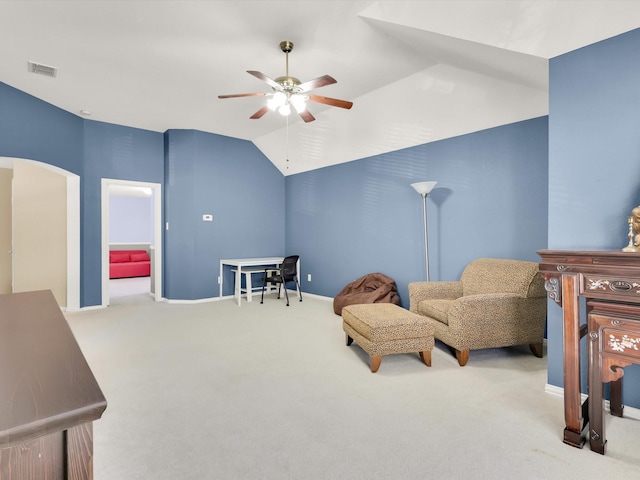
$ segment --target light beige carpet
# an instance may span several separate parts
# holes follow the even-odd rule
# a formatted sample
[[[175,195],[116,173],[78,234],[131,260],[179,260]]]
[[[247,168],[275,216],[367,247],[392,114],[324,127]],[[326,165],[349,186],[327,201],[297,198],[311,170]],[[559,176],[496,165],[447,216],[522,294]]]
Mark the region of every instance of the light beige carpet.
[[[340,317],[333,314],[331,302],[307,296],[302,303],[292,299],[290,307],[272,297],[239,307],[231,300],[193,304],[153,303],[143,294],[102,309],[65,314],[109,403],[103,417],[94,424],[95,480],[314,479],[533,479],[638,478],[640,474],[640,421],[606,416],[608,451],[606,457],[562,444],[563,399],[545,392],[547,358],[537,359],[524,347],[472,352],[467,367],[461,368],[443,344],[436,343],[431,369],[425,366],[416,354],[385,356],[377,374],[371,374],[365,353],[355,344],[346,347]]]

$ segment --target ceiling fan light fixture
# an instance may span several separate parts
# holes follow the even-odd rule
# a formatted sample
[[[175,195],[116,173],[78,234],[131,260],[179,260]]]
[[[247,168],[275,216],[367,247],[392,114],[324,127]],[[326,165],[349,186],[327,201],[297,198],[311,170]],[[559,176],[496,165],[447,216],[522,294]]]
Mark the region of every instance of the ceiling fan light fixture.
[[[308,96],[304,95],[292,95],[290,99],[290,103],[292,104],[295,109],[297,113],[302,113],[306,108],[306,103]]]
[[[278,109],[278,111],[281,115],[286,116],[290,115],[291,111],[291,108],[289,104],[287,103],[283,105],[281,105]]]
[[[281,92],[275,92],[272,98],[267,101],[268,106],[272,111],[276,110],[287,103],[287,97],[285,93]]]

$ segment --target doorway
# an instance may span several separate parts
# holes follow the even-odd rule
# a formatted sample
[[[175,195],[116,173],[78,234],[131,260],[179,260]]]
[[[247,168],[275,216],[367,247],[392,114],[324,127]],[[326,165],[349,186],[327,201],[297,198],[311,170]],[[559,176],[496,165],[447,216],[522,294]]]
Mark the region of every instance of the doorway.
[[[55,166],[29,159],[0,157],[0,168],[11,174],[4,175],[2,209],[0,220],[4,232],[11,232],[2,243],[2,287],[4,293],[51,289],[60,307],[67,310],[80,310],[80,199],[79,176]]]
[[[151,265],[150,286],[151,294],[157,302],[163,300],[162,293],[162,249],[161,206],[161,184],[155,183],[109,179],[101,179],[101,195],[102,253],[102,306],[107,307],[110,303],[109,253],[110,247],[110,226],[111,222],[110,209],[110,201],[111,191],[118,189],[151,189],[153,198],[153,232],[152,245],[150,249]]]

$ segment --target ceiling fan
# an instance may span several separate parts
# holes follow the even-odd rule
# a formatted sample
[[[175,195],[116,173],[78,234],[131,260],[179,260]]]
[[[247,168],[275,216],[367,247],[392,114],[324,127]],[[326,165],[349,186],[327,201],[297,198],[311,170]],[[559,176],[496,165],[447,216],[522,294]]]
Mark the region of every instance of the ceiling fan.
[[[327,74],[309,81],[302,83],[296,78],[289,75],[288,55],[295,45],[289,41],[282,41],[279,46],[286,56],[286,72],[284,76],[279,77],[274,80],[258,71],[246,71],[250,74],[263,81],[272,87],[273,91],[269,93],[251,93],[224,95],[218,95],[220,99],[257,96],[264,96],[269,97],[266,105],[261,108],[252,115],[250,119],[259,119],[270,110],[277,110],[281,115],[288,116],[292,111],[292,107],[305,122],[315,121],[315,117],[306,109],[307,101],[348,109],[352,107],[353,103],[349,101],[326,97],[308,93],[310,90],[337,83],[335,79]]]

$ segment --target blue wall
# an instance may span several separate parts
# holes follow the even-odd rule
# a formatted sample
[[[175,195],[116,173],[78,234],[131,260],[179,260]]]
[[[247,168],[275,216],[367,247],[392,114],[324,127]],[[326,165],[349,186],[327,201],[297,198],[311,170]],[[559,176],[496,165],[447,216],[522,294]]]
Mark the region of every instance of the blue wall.
[[[164,189],[165,218],[173,226],[166,234],[164,254],[165,297],[172,299],[197,299],[217,296],[218,259],[251,255],[261,256],[284,254],[284,178],[254,145],[247,141],[192,131],[170,131],[166,134],[83,119],[0,82],[0,156],[31,159],[57,166],[80,176],[81,307],[101,305],[101,179],[105,178],[160,183]],[[203,213],[214,213],[214,222],[204,224],[201,220]],[[232,284],[231,277],[224,277],[228,285]]]
[[[83,151],[84,170],[81,181],[81,306],[101,305],[101,178],[139,181],[164,184],[164,153],[162,133],[99,122],[84,120]]]
[[[555,58],[550,61],[549,170],[549,249],[619,249],[627,245],[627,218],[632,208],[640,204],[640,30],[636,30]],[[548,330],[549,384],[562,386],[562,332],[561,309],[550,301]],[[640,369],[636,365],[625,368],[624,404],[640,407]]]
[[[23,158],[42,162],[57,166],[78,175],[83,175],[83,153],[82,149],[83,127],[83,120],[79,117],[69,113],[0,82],[0,156]]]
[[[251,142],[189,130],[170,130],[165,134],[166,156],[165,221],[169,223],[169,230],[165,232],[165,297],[182,299],[198,299],[218,296],[219,259],[284,255],[285,234],[284,223],[284,177]],[[228,269],[224,273],[225,295],[232,294],[233,277]],[[202,214],[213,214],[213,222],[203,222]]]
[[[547,246],[548,128],[547,117],[543,117],[287,177],[286,182],[287,210],[287,254],[301,254],[303,291],[334,297],[345,284],[367,273],[382,272],[396,280],[403,305],[408,307],[408,283],[425,279],[422,198],[409,184],[420,181],[434,180],[439,182],[427,199],[429,238],[430,280],[457,280],[468,261],[480,257],[510,258],[539,261],[536,251]],[[307,282],[307,273],[312,274],[312,283]]]

